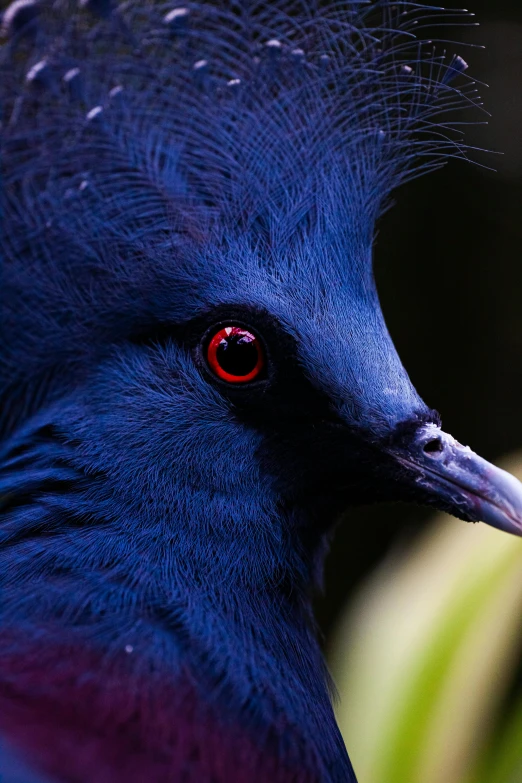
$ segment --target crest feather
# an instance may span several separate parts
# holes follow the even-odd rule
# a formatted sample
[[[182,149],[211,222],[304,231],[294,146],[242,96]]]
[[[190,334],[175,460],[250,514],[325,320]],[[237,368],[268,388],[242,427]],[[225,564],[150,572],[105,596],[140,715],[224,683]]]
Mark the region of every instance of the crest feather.
[[[76,352],[82,340],[124,333],[131,319],[147,319],[139,293],[159,279],[165,259],[194,257],[194,250],[246,240],[255,255],[274,267],[297,246],[331,235],[341,249],[346,242],[370,246],[375,222],[396,186],[444,163],[448,157],[466,157],[466,146],[449,120],[462,107],[480,107],[474,83],[465,74],[466,62],[421,37],[424,26],[471,23],[468,13],[408,2],[332,2],[325,8],[314,0],[204,3],[170,4],[130,0],[116,7],[111,0],[52,1],[16,0],[3,15],[4,44],[0,50],[3,178],[1,238],[9,313],[4,371],[11,379],[34,374]]]

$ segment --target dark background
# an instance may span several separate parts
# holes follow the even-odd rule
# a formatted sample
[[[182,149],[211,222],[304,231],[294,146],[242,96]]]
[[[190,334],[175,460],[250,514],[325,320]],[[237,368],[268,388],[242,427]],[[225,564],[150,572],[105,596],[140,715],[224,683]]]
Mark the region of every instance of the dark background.
[[[462,54],[475,78],[490,85],[480,90],[490,117],[474,115],[489,125],[470,127],[466,135],[470,145],[504,153],[498,154],[471,153],[472,158],[497,171],[455,160],[441,170],[406,186],[396,193],[396,205],[382,218],[375,251],[375,270],[384,312],[394,342],[416,388],[428,404],[441,412],[444,429],[488,459],[495,460],[522,446],[522,0],[467,0],[466,4],[475,14],[481,26],[451,32],[456,40],[487,46],[485,50],[449,45],[447,51]],[[317,615],[326,640],[351,593],[391,549],[417,535],[429,522],[432,511],[400,504],[353,509],[339,527],[326,565],[325,596],[317,600]],[[461,7],[455,3],[445,3],[449,7]]]

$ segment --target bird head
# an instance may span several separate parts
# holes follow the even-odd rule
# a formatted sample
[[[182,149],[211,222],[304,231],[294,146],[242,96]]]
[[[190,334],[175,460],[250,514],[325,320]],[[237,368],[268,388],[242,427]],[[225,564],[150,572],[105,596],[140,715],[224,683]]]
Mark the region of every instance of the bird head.
[[[177,519],[212,510],[212,522],[190,526],[184,535],[199,542],[202,560],[215,533],[217,551],[242,545],[242,558],[219,558],[219,563],[260,563],[261,549],[252,546],[253,535],[266,543],[269,563],[280,563],[297,530],[316,546],[341,510],[352,503],[400,499],[433,505],[468,520],[482,520],[512,532],[521,532],[520,485],[442,432],[438,414],[428,408],[414,390],[386,329],[372,273],[372,246],[376,222],[397,185],[440,163],[444,156],[465,154],[460,137],[432,131],[437,117],[456,102],[477,103],[473,83],[464,79],[465,61],[418,54],[419,41],[407,38],[422,8],[392,9],[388,3],[315,15],[310,8],[288,16],[275,4],[267,15],[261,2],[243,13],[201,5],[162,14],[152,5],[145,18],[131,5],[115,28],[96,5],[66,36],[57,34],[63,20],[50,16],[35,39],[36,12],[31,15],[30,36],[7,14],[14,32],[8,57],[7,185],[5,251],[9,259],[13,327],[7,351],[9,427],[43,407],[42,401],[59,399],[57,428],[74,448],[83,473],[107,476],[113,492],[147,516],[162,516],[167,505]],[[25,45],[37,50],[30,70],[18,53]],[[388,13],[398,13],[395,26],[377,26]]]
[[[87,475],[101,476],[122,503],[145,524],[138,534],[150,535],[149,520],[170,519],[169,541],[193,564],[199,580],[208,571],[218,583],[235,578],[265,584],[299,565],[306,584],[323,553],[322,542],[343,510],[356,504],[398,500],[434,506],[469,521],[484,521],[519,535],[521,488],[515,479],[485,461],[441,430],[440,415],[425,404],[414,389],[389,336],[379,304],[367,246],[346,265],[352,234],[343,245],[338,233],[327,243],[324,236],[299,238],[297,246],[251,249],[248,237],[190,248],[186,280],[180,282],[177,265],[164,264],[168,275],[147,291],[155,316],[129,329],[128,334],[100,354],[86,372],[79,370],[78,386],[49,409],[62,439],[75,444],[75,461]]]

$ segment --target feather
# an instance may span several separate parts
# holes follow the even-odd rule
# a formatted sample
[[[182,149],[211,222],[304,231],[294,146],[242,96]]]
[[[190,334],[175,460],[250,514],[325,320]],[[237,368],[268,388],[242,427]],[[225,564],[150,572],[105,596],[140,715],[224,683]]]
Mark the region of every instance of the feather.
[[[224,2],[218,6],[196,3],[174,7],[161,3],[124,3],[116,8],[106,0],[79,3],[18,0],[3,15],[7,40],[1,49],[3,125],[2,249],[7,309],[7,346],[0,369],[5,407],[28,378],[40,385],[52,376],[57,363],[66,369],[83,360],[86,346],[123,336],[161,317],[161,288],[174,285],[190,291],[190,280],[213,247],[216,257],[239,244],[239,253],[283,278],[304,255],[328,275],[356,262],[353,248],[370,246],[376,221],[396,186],[453,158],[468,155],[460,133],[451,126],[451,116],[462,108],[480,106],[474,82],[464,76],[464,60],[446,55],[416,33],[426,24],[470,23],[469,14],[406,2],[331,3],[326,10],[312,2]],[[358,262],[368,264],[368,252],[360,252]]]

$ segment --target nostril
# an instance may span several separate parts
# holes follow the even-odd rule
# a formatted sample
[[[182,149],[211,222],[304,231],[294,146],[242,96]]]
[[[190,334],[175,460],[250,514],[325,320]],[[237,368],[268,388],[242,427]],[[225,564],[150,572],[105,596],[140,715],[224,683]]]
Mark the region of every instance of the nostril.
[[[438,438],[434,438],[426,442],[423,447],[424,452],[429,454],[441,452],[443,450],[443,446],[442,441]]]

